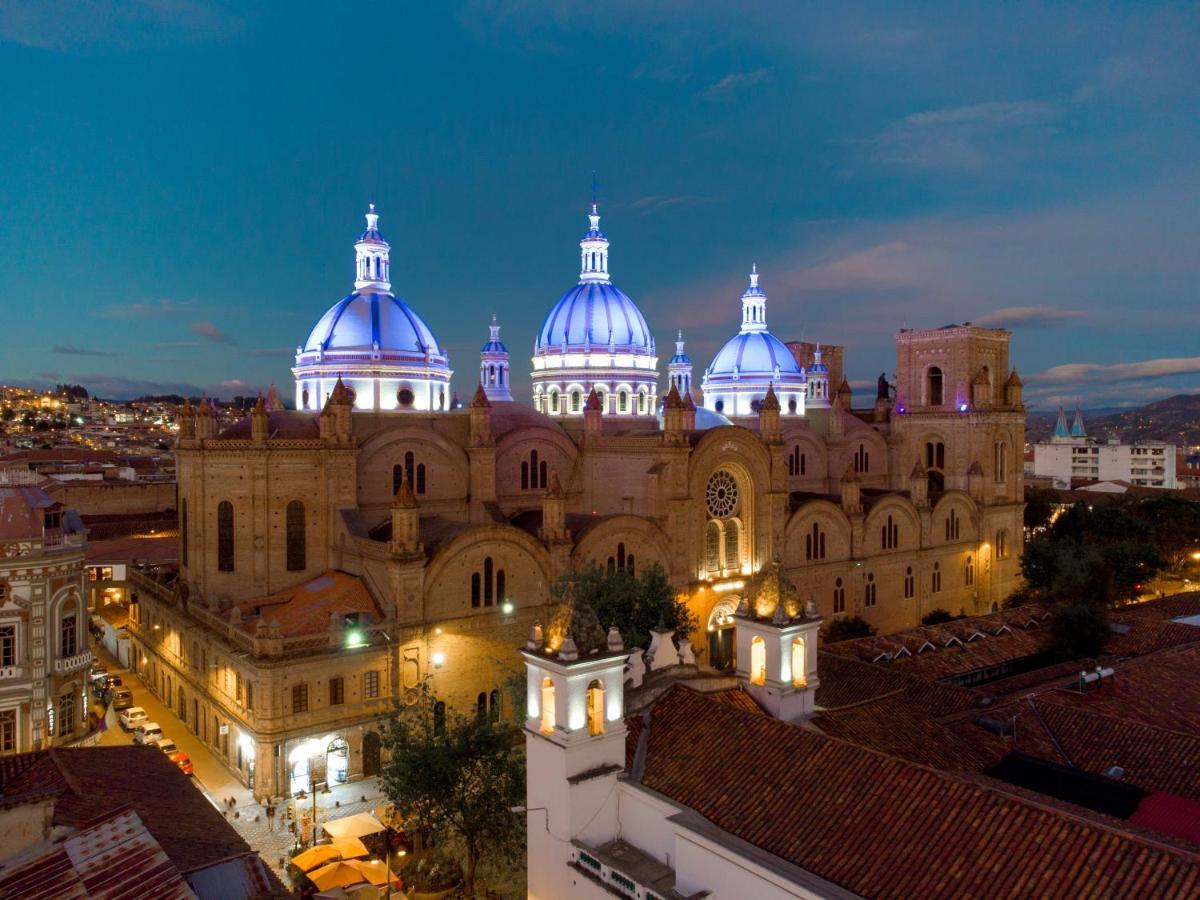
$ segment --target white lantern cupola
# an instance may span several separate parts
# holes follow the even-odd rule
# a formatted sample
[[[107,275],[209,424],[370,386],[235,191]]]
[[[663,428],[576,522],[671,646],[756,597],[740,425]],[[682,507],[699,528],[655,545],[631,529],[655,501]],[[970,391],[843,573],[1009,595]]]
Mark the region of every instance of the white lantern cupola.
[[[757,264],[753,264],[750,276],[750,283],[742,298],[742,318],[741,333],[762,332],[767,330],[765,311],[766,295],[758,284]]]
[[[690,395],[692,384],[692,362],[685,352],[682,331],[679,330],[676,342],[676,353],[668,362],[668,374],[670,384],[674,385],[682,398]]]
[[[371,289],[387,292],[391,290],[389,252],[391,247],[378,229],[379,216],[375,211],[375,203],[370,203],[368,212],[365,216],[367,227],[355,244],[356,256],[356,277],[355,286],[356,290]]]
[[[599,282],[606,283],[610,281],[608,270],[608,258],[609,242],[599,227],[599,218],[597,201],[593,198],[589,219],[590,227],[580,242],[581,252],[581,265],[580,282]]]
[[[831,404],[829,392],[829,386],[830,372],[827,365],[822,362],[822,352],[818,343],[813,354],[813,363],[807,372],[808,396],[809,406],[816,408],[829,408]]]

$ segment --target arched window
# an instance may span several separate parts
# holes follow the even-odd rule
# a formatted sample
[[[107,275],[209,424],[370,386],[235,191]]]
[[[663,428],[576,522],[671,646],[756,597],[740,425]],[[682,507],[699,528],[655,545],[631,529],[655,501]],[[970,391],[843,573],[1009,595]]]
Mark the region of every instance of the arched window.
[[[557,391],[552,391],[550,395],[550,412],[556,414],[559,412],[559,395]]]
[[[856,473],[865,473],[869,472],[869,453],[864,444],[860,444],[853,458],[853,468]]]
[[[725,568],[730,569],[740,568],[741,562],[741,532],[740,523],[737,518],[730,518],[724,523],[725,531],[724,538],[725,560]]]
[[[231,572],[235,570],[234,511],[232,503],[226,500],[218,503],[217,515],[218,571]]]
[[[864,599],[866,607],[871,608],[875,607],[876,603],[876,585],[873,573],[868,573],[866,579]]]
[[[973,556],[968,555],[965,561],[964,568],[964,586],[973,586],[975,569]]]
[[[927,401],[929,406],[942,406],[944,401],[943,392],[943,375],[941,369],[936,366],[932,366],[927,373]]]
[[[996,557],[999,559],[1005,559],[1008,555],[1008,535],[1007,530],[1002,529],[996,532]]]
[[[942,574],[940,570],[940,563],[934,562],[931,580],[931,592],[936,593],[940,592],[942,585]]]
[[[615,563],[616,563],[616,567],[623,570],[625,567],[626,558],[625,545],[623,542],[619,542],[617,546],[617,551]]]
[[[765,683],[766,677],[766,646],[762,637],[757,635],[752,638],[750,650],[750,680],[752,684],[761,685]]]
[[[421,463],[416,466],[415,493],[423,496],[426,492],[426,467],[424,463]]]
[[[714,520],[709,520],[706,531],[706,566],[709,572],[715,572],[720,570],[720,560],[722,535],[720,524]]]
[[[180,561],[183,566],[188,566],[188,506],[187,499],[185,498],[180,501]]]
[[[578,391],[573,391],[571,395],[571,408],[572,412],[577,412],[580,410],[581,400],[581,393]]]
[[[1008,457],[1007,448],[1005,442],[996,442],[994,445],[994,481],[999,484],[1005,483],[1007,479]]]
[[[806,661],[805,644],[803,638],[795,638],[792,644],[791,653],[791,671],[793,684],[797,687],[804,687],[806,683]]]
[[[894,521],[892,516],[888,515],[886,522],[881,527],[881,545],[883,550],[896,549],[898,546],[898,526]]]
[[[78,651],[78,632],[76,615],[72,612],[63,614],[60,621],[60,657],[73,657]]]
[[[501,693],[499,689],[494,689],[490,692],[489,699],[489,715],[491,722],[499,721],[502,715],[502,704]]]
[[[845,592],[843,579],[839,577],[835,582],[835,586],[833,594],[833,610],[835,614],[841,613],[845,613]]]
[[[494,601],[494,592],[493,561],[490,556],[485,558],[484,563],[483,579],[484,601],[484,606],[492,606]]]
[[[586,694],[587,722],[589,735],[596,736],[604,733],[604,721],[605,717],[604,704],[604,692],[602,680],[596,679],[589,684]]]
[[[471,605],[474,609],[480,607],[482,594],[481,585],[481,575],[478,571],[471,574]]]
[[[960,521],[956,510],[952,509],[949,514],[945,522],[945,537],[947,541],[958,540],[960,536]]]
[[[476,710],[476,717],[480,720],[486,720],[488,712],[488,695],[486,691],[477,693]]]
[[[543,677],[541,689],[541,716],[540,729],[543,734],[553,734],[555,723],[555,700],[554,681],[549,677]]]
[[[293,500],[286,506],[286,571],[302,571],[307,567],[306,558],[306,525],[305,506],[303,502],[298,500]]]
[[[638,397],[638,414],[644,414],[646,410],[646,394],[642,392],[639,392]]]
[[[626,570],[629,575],[632,576],[636,575],[635,568],[635,558],[634,554],[628,554],[626,561]]]
[[[528,461],[522,461],[520,468],[520,481],[522,490],[527,490],[530,486],[530,470]]]
[[[805,542],[806,551],[805,556],[807,561],[822,560],[826,558],[826,548],[825,533],[820,527],[819,523],[814,522],[811,531],[806,535]]]
[[[627,412],[628,406],[628,394],[624,391],[620,391],[618,394],[618,408],[619,412],[623,413]]]
[[[904,599],[913,599],[915,592],[915,584],[912,567],[910,566],[906,568],[904,580]]]

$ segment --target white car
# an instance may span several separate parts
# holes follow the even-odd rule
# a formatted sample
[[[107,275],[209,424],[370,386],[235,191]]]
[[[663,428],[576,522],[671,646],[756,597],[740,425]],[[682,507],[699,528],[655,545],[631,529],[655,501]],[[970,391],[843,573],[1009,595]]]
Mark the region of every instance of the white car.
[[[163,738],[157,742],[156,746],[163,752],[169,755],[178,752],[178,748],[174,741],[170,739]]]
[[[130,730],[148,719],[148,715],[144,709],[138,706],[132,706],[122,711],[119,717],[119,723],[123,729]]]
[[[135,744],[154,745],[165,738],[160,725],[156,722],[144,721],[138,724],[134,732],[134,740]]]

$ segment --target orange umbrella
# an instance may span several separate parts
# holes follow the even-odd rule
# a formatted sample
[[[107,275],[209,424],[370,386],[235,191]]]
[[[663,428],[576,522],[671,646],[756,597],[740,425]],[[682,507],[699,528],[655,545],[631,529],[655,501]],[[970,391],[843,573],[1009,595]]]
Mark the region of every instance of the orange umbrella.
[[[341,858],[342,854],[334,845],[318,845],[304,851],[291,859],[291,863],[306,873],[320,866]]]
[[[354,862],[346,862],[338,861],[309,872],[306,876],[321,890],[327,890],[334,887],[344,887],[361,883],[368,880],[365,874],[355,867]]]
[[[334,838],[331,845],[335,849],[343,860],[347,860],[370,856],[369,851],[362,841],[355,837]]]
[[[380,860],[352,860],[343,864],[350,867],[363,874],[361,875],[373,885],[381,886],[387,883],[388,875],[386,865]]]

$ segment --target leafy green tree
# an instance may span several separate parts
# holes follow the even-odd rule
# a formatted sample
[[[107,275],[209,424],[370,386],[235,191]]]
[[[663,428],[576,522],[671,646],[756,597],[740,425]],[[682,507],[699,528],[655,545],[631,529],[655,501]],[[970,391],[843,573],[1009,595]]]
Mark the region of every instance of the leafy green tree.
[[[508,725],[485,716],[465,716],[447,708],[426,685],[417,703],[392,714],[383,726],[382,744],[391,754],[381,773],[382,787],[410,831],[431,835],[440,846],[460,845],[465,856],[463,896],[474,897],[476,873],[480,860],[488,856],[512,858],[524,851],[524,820],[511,810],[525,802],[525,767]]]
[[[1102,652],[1109,633],[1107,614],[1103,607],[1082,603],[1061,603],[1056,606],[1047,622],[1050,652],[1062,660],[1072,660],[1097,657]]]
[[[1177,569],[1187,561],[1192,553],[1200,550],[1200,503],[1169,494],[1140,501],[1131,507],[1130,512],[1146,525],[1153,542],[1169,567]]]
[[[823,640],[828,644],[858,638],[871,636],[876,632],[870,624],[859,616],[833,619],[826,627]]]
[[[1058,501],[1057,495],[1053,490],[1036,487],[1026,487],[1025,494],[1024,525],[1026,529],[1034,530],[1047,524],[1054,510],[1054,506]]]
[[[940,624],[956,620],[962,618],[961,614],[957,616],[942,608],[936,608],[931,610],[923,616],[921,621],[923,625],[927,626]]]
[[[637,576],[622,568],[606,569],[589,559],[578,570],[564,574],[552,588],[552,594],[560,600],[570,586],[576,595],[590,604],[604,628],[616,625],[628,646],[649,647],[651,629],[662,627],[673,629],[680,635],[689,634],[697,628],[697,620],[683,601],[678,599],[662,567],[656,564],[644,569]]]

